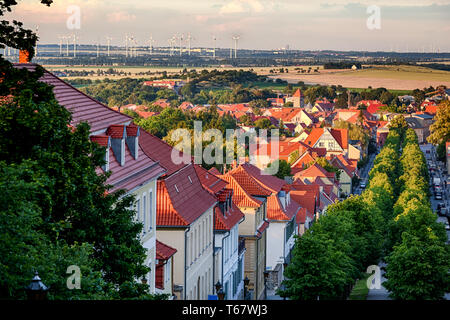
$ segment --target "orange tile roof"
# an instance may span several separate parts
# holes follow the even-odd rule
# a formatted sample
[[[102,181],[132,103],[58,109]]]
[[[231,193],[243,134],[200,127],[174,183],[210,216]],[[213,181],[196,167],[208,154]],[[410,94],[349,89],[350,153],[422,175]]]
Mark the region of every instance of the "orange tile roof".
[[[214,206],[217,202],[216,198],[203,188],[197,175],[193,164],[190,164],[163,180],[158,180],[157,195],[158,193],[157,210],[157,226],[186,226],[190,224],[194,221],[210,208]]]
[[[233,202],[239,207],[257,208],[261,206],[262,202],[251,195],[240,185],[234,176],[228,173],[219,177],[229,183],[228,187],[233,189]]]
[[[239,165],[238,167],[228,172],[227,175],[232,175],[235,179],[247,193],[251,194],[253,196],[261,196],[265,197],[271,195],[272,192],[265,187],[261,184],[249,173],[248,168],[243,166],[244,165]]]
[[[301,97],[304,95],[302,94],[300,89],[297,89],[295,93],[294,92],[293,97]]]
[[[259,168],[249,163],[244,163],[237,168],[241,167],[246,173],[252,177],[260,184],[266,189],[270,190],[272,192],[279,192],[283,186],[287,184],[285,181],[274,176],[268,174],[264,174]]]
[[[277,194],[273,194],[268,197],[267,204],[267,218],[270,220],[285,220],[289,221],[295,216],[300,208],[300,205],[294,201],[290,201],[290,202],[286,209],[284,209]]]

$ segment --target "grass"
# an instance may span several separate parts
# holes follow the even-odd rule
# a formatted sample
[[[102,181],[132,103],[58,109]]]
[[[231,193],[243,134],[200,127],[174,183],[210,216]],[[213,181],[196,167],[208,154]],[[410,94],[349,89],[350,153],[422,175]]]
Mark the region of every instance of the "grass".
[[[369,290],[367,286],[367,280],[371,274],[365,273],[362,279],[359,279],[356,283],[351,293],[350,292],[349,300],[366,300]]]

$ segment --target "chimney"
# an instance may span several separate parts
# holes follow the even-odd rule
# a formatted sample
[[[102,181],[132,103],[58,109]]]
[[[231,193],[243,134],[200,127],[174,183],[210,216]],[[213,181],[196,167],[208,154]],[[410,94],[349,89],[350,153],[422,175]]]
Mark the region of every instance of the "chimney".
[[[29,53],[27,50],[19,50],[19,63],[30,63],[31,61]]]
[[[111,147],[113,151],[115,157],[121,166],[125,166],[125,145],[126,131],[126,127],[123,125],[112,125],[107,129],[106,133],[111,139]]]
[[[126,142],[129,149],[132,155],[135,160],[138,160],[139,143],[140,129],[139,127],[135,126],[129,126],[127,127],[126,128]]]

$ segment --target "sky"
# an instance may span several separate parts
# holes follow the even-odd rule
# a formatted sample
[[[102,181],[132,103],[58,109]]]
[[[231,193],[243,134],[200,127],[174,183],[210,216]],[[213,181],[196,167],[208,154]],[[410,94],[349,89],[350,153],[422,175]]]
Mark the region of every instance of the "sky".
[[[193,47],[212,47],[214,35],[218,47],[229,48],[232,44],[232,35],[240,35],[239,48],[252,49],[278,49],[289,45],[290,49],[300,50],[417,51],[431,51],[450,52],[450,0],[365,0],[361,1],[325,0],[124,0],[57,0],[49,7],[43,5],[37,0],[19,0],[13,11],[5,16],[8,20],[16,19],[23,22],[27,28],[37,29],[41,44],[59,43],[59,37],[75,34],[79,37],[79,43],[93,44],[97,43],[106,44],[106,37],[112,37],[111,43],[117,45],[125,45],[125,34],[132,35],[139,45],[148,45],[151,35],[154,40],[153,46],[168,46],[168,39],[176,35],[183,35],[185,40],[191,34]]]

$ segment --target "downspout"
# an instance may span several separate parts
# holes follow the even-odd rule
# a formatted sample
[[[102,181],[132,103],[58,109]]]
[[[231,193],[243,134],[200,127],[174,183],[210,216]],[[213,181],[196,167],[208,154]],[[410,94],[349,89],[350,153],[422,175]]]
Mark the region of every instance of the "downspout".
[[[223,237],[222,238],[222,262],[221,275],[222,285],[224,288],[224,280],[223,276],[224,270],[224,241],[226,237],[227,239],[230,235],[230,231],[227,231],[227,235]]]
[[[189,226],[185,229],[184,244],[184,263],[185,267],[184,274],[184,284],[183,293],[184,299],[182,300],[186,300],[186,293],[187,289],[186,285],[187,281],[186,277],[188,265],[187,267],[187,234],[190,230],[190,226]],[[192,251],[192,248],[191,249]]]
[[[215,208],[214,206],[213,213],[213,246],[212,250],[213,260],[213,265],[212,272],[213,270],[212,279],[212,292],[214,295],[215,289],[214,283],[215,284],[214,280],[215,278],[215,235],[216,225],[215,212]]]

